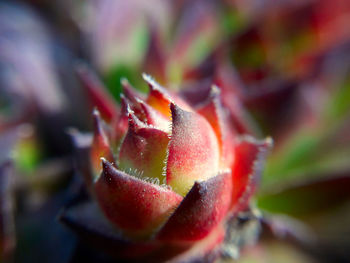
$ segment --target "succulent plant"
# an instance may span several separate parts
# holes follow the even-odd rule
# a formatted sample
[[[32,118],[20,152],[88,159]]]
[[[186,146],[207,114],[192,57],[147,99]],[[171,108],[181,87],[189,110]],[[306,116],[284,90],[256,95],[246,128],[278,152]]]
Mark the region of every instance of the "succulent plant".
[[[81,167],[91,193],[96,199],[100,209],[108,220],[120,234],[120,238],[147,248],[140,253],[124,253],[118,257],[141,257],[150,256],[154,261],[155,258],[192,261],[194,256],[219,255],[223,250],[225,241],[232,231],[230,226],[239,213],[249,211],[251,197],[256,189],[265,156],[272,144],[271,137],[260,141],[248,136],[239,136],[227,120],[229,114],[221,104],[219,87],[213,86],[208,97],[195,107],[178,95],[164,89],[149,76],[144,73],[143,77],[149,87],[148,96],[135,91],[127,81],[123,80],[123,93],[121,97],[121,107],[108,108],[100,107],[101,113],[94,109],[94,132],[90,147],[89,158],[80,159],[77,167]],[[62,217],[67,224],[81,230],[81,225],[87,225],[68,210]],[[75,134],[75,142],[82,141],[82,134]],[[104,95],[94,87],[95,97]],[[101,116],[108,116],[108,125],[103,121]]]
[[[349,187],[350,103],[349,52],[350,35],[348,30],[350,5],[348,0],[290,1],[250,0],[140,1],[62,1],[58,3],[41,1],[22,1],[35,7],[36,12],[17,3],[0,4],[0,93],[0,145],[8,145],[7,129],[14,137],[19,129],[19,139],[11,151],[4,147],[0,150],[0,261],[13,258],[17,262],[115,262],[115,258],[140,262],[170,261],[213,262],[217,257],[236,256],[240,248],[245,247],[239,262],[348,262],[349,254]],[[79,72],[97,109],[94,113],[94,136],[74,133],[78,172],[85,177],[86,185],[91,195],[87,197],[79,179],[71,174],[70,157],[51,162],[51,157],[65,155],[71,148],[63,131],[68,119],[80,128],[92,112],[84,110],[84,99],[75,91],[71,57],[88,60],[101,75],[108,89],[119,101],[119,93],[123,90],[121,107],[104,93],[101,83],[87,72]],[[249,134],[261,138],[261,134],[273,136],[275,146],[266,166],[256,199],[263,216],[250,204],[258,179],[264,152],[245,154],[245,150],[259,151],[268,148],[269,140],[261,141],[240,134]],[[124,75],[140,90],[144,90],[141,75],[143,71],[152,74],[159,83],[174,92],[165,91],[147,76],[146,80],[152,86],[148,95],[136,93],[126,81],[119,82]],[[80,242],[53,220],[66,199],[70,201],[60,218],[80,235]],[[13,158],[14,171],[3,159],[9,152]],[[260,241],[252,246],[245,246],[256,238],[261,225]],[[186,141],[185,131],[196,139]],[[87,250],[82,241],[92,244]],[[12,211],[12,201],[17,212]]]

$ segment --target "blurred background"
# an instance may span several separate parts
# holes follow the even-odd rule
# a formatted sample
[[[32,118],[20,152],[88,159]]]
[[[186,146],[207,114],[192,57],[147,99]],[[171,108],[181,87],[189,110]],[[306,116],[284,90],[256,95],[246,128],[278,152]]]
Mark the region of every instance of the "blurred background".
[[[0,1],[0,262],[70,262],[79,245],[75,236],[58,222],[57,217],[61,209],[77,190],[73,161],[74,148],[67,132],[71,126],[83,131],[91,131],[91,109],[98,103],[91,94],[91,83],[102,86],[112,101],[118,102],[121,89],[120,78],[127,78],[132,85],[142,91],[147,89],[140,74],[145,71],[167,88],[193,98],[193,90],[208,89],[213,82],[221,87],[225,94],[223,103],[240,117],[234,123],[241,134],[249,133],[259,138],[271,136],[275,141],[274,149],[268,159],[255,204],[266,217],[269,222],[258,243],[243,249],[239,262],[350,262],[350,19],[350,1],[346,0],[277,0],[196,0],[192,1],[180,0],[75,0]]]

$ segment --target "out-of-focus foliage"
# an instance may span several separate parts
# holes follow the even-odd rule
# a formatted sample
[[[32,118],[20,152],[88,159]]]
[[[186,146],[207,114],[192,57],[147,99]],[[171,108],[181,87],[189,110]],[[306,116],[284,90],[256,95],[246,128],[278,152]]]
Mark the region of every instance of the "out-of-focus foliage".
[[[296,1],[251,0],[139,1],[100,0],[74,1],[23,0],[27,5],[15,3],[0,4],[0,136],[7,139],[10,132],[18,136],[16,146],[0,148],[0,161],[11,152],[14,162],[14,187],[17,209],[16,213],[17,239],[16,261],[38,262],[40,254],[43,261],[53,262],[50,253],[69,237],[70,243],[57,250],[57,262],[70,259],[75,240],[57,225],[50,230],[32,222],[53,221],[63,203],[73,195],[76,185],[67,188],[67,181],[72,181],[71,147],[64,130],[70,125],[88,127],[86,120],[90,114],[86,102],[90,100],[79,87],[73,68],[75,58],[88,61],[101,78],[111,94],[118,100],[121,90],[120,78],[124,77],[141,90],[146,90],[139,73],[143,71],[152,75],[167,88],[177,90],[186,97],[194,97],[192,91],[202,86],[203,92],[196,93],[199,102],[213,83],[221,87],[223,103],[240,117],[232,120],[242,133],[252,133],[258,136],[271,135],[276,143],[268,162],[257,199],[257,206],[264,211],[295,217],[308,225],[316,234],[319,252],[304,244],[301,248],[288,240],[284,242],[263,238],[262,242],[244,251],[240,262],[302,262],[335,261],[346,262],[349,258],[349,198],[348,191],[350,172],[350,64],[350,2],[346,0],[318,0]],[[85,250],[79,246],[76,253]]]

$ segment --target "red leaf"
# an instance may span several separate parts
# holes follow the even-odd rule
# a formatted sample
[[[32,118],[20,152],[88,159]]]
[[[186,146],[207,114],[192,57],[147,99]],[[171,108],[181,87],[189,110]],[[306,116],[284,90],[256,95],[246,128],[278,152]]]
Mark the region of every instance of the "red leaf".
[[[216,176],[206,181],[200,183],[196,182],[183,201],[158,234],[157,239],[170,242],[190,242],[200,240],[209,234],[225,217],[231,202],[232,183],[230,173],[228,172]]]
[[[141,180],[135,177],[129,175],[115,168],[108,161],[103,161],[103,171],[100,177],[95,184],[96,195],[100,205],[106,215],[111,221],[122,229],[128,234],[134,236],[143,236],[149,234],[167,218],[178,205],[182,201],[182,197],[170,190]]]
[[[172,119],[173,123],[167,163],[167,184],[171,186],[176,192],[184,196],[192,186],[196,180],[205,180],[218,174],[219,168],[219,160],[220,156],[218,144],[218,141],[214,132],[210,125],[203,117],[198,114],[185,111],[171,103]]]

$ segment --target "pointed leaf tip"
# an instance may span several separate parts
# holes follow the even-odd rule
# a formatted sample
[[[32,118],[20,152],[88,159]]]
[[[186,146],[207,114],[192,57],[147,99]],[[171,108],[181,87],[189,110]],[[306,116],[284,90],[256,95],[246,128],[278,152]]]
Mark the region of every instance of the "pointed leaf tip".
[[[230,172],[226,172],[202,182],[196,182],[191,189],[182,202],[169,219],[157,235],[157,239],[170,242],[191,242],[199,240],[206,236],[216,227],[220,224],[225,217],[231,203],[232,181]]]
[[[80,63],[76,68],[76,72],[81,83],[85,90],[92,105],[96,107],[100,110],[102,115],[105,120],[110,121],[119,117],[119,108],[117,104],[112,100],[111,100],[106,88],[98,77],[86,64]]]
[[[180,106],[186,110],[190,111],[192,110],[190,106],[183,100],[179,97],[169,92],[160,85],[152,78],[148,75],[144,74],[144,80],[147,82],[150,89],[149,94],[145,102],[155,109],[165,116],[165,117],[170,118],[170,113],[169,111],[170,103],[174,102],[175,103]]]
[[[220,96],[221,92],[220,88],[216,85],[214,84],[213,84],[210,89],[210,95],[211,97],[215,97]]]
[[[152,125],[154,127],[164,131],[169,132],[170,123],[169,120],[157,111],[155,110],[142,100],[139,99],[137,100],[142,110],[144,116],[148,125]]]
[[[144,80],[145,81],[146,81],[150,88],[150,89],[154,89],[159,87],[159,85],[153,78],[153,77],[148,74],[144,73],[142,73],[142,77]]]
[[[256,187],[259,182],[266,156],[271,148],[272,148],[273,142],[271,137],[269,137],[264,140],[257,140],[252,137],[248,136],[244,136],[237,144],[235,148],[235,154],[236,158],[234,163],[232,167],[232,179],[235,186],[233,190],[232,202],[232,206],[235,212],[238,212],[244,209],[248,206],[251,196],[255,193]]]
[[[112,165],[111,164],[106,158],[102,157],[100,158],[102,165],[103,171],[108,171],[110,170]]]
[[[140,120],[134,113],[135,112],[131,111],[128,114],[128,121],[129,129],[132,129],[133,131],[137,131],[138,129],[146,127],[147,125]]]
[[[178,111],[177,107],[178,108],[180,108],[173,103],[170,103],[170,107],[171,115],[174,116]]]
[[[127,117],[129,113],[133,113],[133,111],[130,105],[130,102],[128,98],[123,95],[125,94],[121,94],[120,98],[121,100],[121,108],[122,114],[127,115]]]
[[[94,130],[92,143],[91,148],[90,156],[93,170],[94,170],[94,175],[97,177],[101,170],[101,167],[100,158],[103,157],[112,162],[114,160],[112,151],[109,142],[109,137],[107,131],[106,131],[102,120],[99,111],[96,109],[94,109],[93,114],[93,130]]]
[[[120,81],[123,87],[127,86],[131,85],[130,84],[127,78],[123,77],[120,79]]]
[[[122,88],[122,93],[133,105],[136,101],[136,100],[142,97],[132,86],[126,78],[124,78],[121,80]]]

